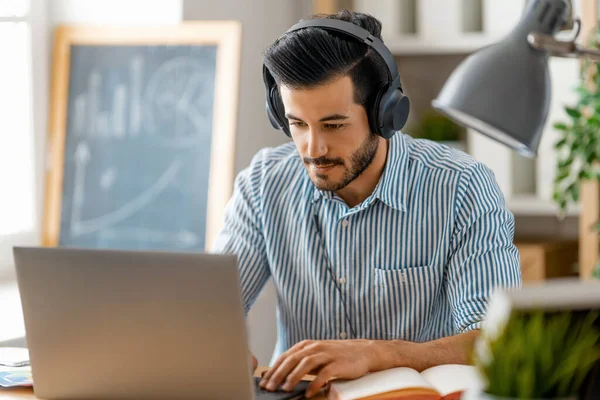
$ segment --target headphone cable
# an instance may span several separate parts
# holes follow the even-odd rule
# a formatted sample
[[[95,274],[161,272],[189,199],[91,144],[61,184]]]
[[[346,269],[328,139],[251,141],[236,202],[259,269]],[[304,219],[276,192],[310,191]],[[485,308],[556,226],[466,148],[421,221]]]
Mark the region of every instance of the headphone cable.
[[[318,218],[316,208],[314,210],[313,217],[320,243],[323,248],[324,254],[326,261],[326,266],[328,270],[336,288],[341,298],[344,314],[346,320],[350,329],[353,338],[357,339],[356,333],[351,322],[347,311],[346,298],[338,284],[338,282],[333,272],[325,243],[322,236]]]

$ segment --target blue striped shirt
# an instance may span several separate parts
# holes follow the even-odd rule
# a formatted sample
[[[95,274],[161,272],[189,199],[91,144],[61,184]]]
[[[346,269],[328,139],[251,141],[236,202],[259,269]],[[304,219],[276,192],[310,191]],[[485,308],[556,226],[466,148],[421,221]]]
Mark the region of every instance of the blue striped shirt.
[[[214,252],[237,254],[244,306],[247,313],[269,277],[273,278],[277,294],[278,339],[273,359],[302,339],[349,339],[353,329],[358,338],[395,339],[423,342],[479,328],[491,293],[497,287],[512,288],[522,285],[518,249],[513,245],[514,217],[506,208],[503,196],[491,171],[484,165],[466,154],[427,140],[419,140],[398,132],[390,141],[386,163],[380,179],[372,194],[360,204],[350,209],[335,193],[319,191],[313,184],[293,143],[261,150],[236,178],[233,196],[227,205],[223,228],[215,244]],[[344,303],[349,317],[349,323],[344,313]]]

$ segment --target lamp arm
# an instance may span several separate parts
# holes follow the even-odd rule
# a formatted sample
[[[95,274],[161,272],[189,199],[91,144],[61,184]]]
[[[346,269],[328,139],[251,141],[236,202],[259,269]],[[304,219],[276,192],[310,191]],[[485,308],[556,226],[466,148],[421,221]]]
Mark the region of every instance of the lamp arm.
[[[538,33],[530,33],[528,36],[528,42],[533,48],[546,51],[553,56],[569,58],[581,58],[590,60],[600,62],[600,50],[596,49],[583,47],[577,44],[573,41],[560,41],[551,36]]]
[[[527,37],[528,43],[534,48],[540,50],[547,51],[550,55],[558,57],[588,59],[596,62],[600,62],[600,50],[581,46],[576,43],[576,40],[581,30],[581,21],[578,19],[574,19],[572,23],[567,25],[576,27],[576,30],[573,39],[565,41],[559,40],[552,36],[535,32],[530,33]]]
[[[583,58],[597,62],[600,62],[600,52],[596,49],[585,48],[577,46],[577,53],[576,53],[578,58]]]

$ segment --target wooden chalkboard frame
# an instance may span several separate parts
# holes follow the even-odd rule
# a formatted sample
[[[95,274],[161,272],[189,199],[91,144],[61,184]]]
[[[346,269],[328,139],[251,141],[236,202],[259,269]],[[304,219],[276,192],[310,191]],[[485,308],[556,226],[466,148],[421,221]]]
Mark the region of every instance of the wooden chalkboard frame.
[[[177,25],[133,27],[109,26],[73,26],[63,25],[55,28],[53,40],[53,56],[47,157],[45,179],[44,213],[42,225],[42,246],[53,247],[59,245],[62,201],[63,175],[67,129],[70,57],[71,45],[217,45],[217,53],[213,121],[208,200],[206,214],[206,251],[210,251],[222,224],[225,206],[232,193],[235,165],[235,148],[238,112],[239,81],[241,54],[241,24],[237,21],[189,21]]]

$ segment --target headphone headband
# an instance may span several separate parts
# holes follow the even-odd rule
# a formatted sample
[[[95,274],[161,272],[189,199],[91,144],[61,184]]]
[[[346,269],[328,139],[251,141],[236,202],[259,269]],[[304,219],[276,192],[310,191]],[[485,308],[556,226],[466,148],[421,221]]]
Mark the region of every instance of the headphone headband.
[[[395,81],[399,76],[399,72],[394,58],[391,52],[380,39],[374,36],[367,30],[355,24],[343,20],[327,18],[317,18],[303,21],[294,25],[285,32],[277,41],[287,34],[291,32],[303,29],[309,27],[324,28],[330,31],[335,31],[350,36],[374,49],[384,60],[388,70],[390,82]],[[399,88],[402,90],[401,83]]]

